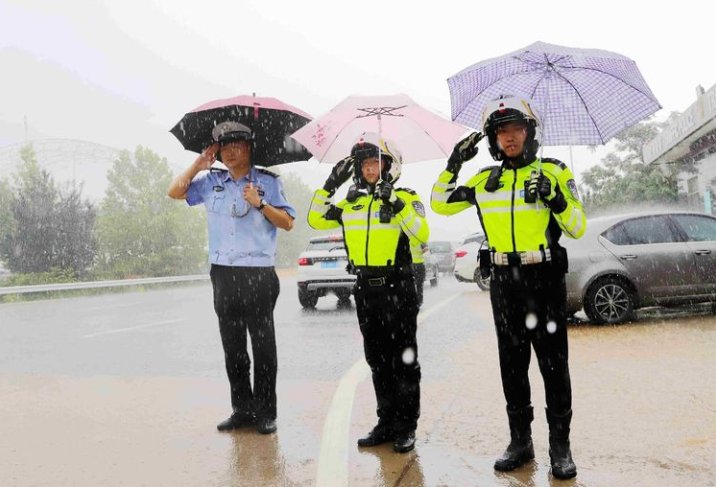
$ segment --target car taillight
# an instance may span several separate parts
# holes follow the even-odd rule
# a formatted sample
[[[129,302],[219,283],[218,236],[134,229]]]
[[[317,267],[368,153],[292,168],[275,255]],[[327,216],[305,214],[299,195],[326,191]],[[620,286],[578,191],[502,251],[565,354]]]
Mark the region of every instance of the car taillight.
[[[301,266],[308,265],[312,265],[312,259],[305,257],[300,257],[298,260],[298,265]]]
[[[465,257],[463,256],[467,255],[467,251],[463,250],[459,250],[455,252],[455,257],[458,258]]]

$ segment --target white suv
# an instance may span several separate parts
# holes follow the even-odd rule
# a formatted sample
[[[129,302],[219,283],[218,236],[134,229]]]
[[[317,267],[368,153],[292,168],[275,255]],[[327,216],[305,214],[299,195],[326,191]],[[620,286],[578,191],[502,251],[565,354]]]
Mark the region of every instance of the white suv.
[[[487,244],[484,233],[478,232],[467,236],[459,247],[455,251],[455,259],[454,274],[457,280],[461,282],[475,282],[481,290],[489,290],[489,278],[483,279],[480,274],[479,263],[479,250],[482,248],[487,248]]]
[[[348,261],[342,234],[326,236],[314,237],[310,239],[308,245],[298,258],[298,269],[297,273],[298,295],[299,301],[303,308],[311,309],[315,307],[319,298],[329,293],[335,294],[338,298],[341,305],[348,304],[354,285],[356,277],[347,271]]]

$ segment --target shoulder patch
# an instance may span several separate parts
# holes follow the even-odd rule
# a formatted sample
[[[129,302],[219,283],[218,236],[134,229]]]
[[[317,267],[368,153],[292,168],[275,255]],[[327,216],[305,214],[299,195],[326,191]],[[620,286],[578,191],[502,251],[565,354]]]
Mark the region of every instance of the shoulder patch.
[[[402,191],[412,195],[416,195],[417,194],[414,190],[407,188],[396,188],[395,191]]]
[[[276,178],[280,177],[279,174],[273,172],[265,168],[256,166],[256,170],[261,173],[264,174],[268,175],[272,177]]]
[[[557,165],[563,170],[567,168],[567,167],[564,163],[557,159],[553,158],[543,158],[540,160],[544,163],[548,163]]]
[[[570,191],[575,198],[579,200],[580,199],[577,186],[575,180],[570,178],[567,182],[567,186]]]
[[[424,206],[421,201],[412,201],[411,203],[413,207],[418,214],[420,216],[424,218],[425,216],[425,210]]]

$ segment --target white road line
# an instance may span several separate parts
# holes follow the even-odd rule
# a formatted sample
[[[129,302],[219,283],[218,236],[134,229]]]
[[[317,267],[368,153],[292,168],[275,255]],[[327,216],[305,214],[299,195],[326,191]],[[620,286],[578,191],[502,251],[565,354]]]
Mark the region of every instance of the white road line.
[[[167,320],[140,325],[132,327],[117,329],[109,330],[90,334],[82,336],[83,339],[92,338],[99,336],[107,335],[126,332],[131,331],[158,326],[180,322],[185,321],[184,317],[179,319]]]
[[[348,437],[350,429],[350,422],[355,391],[359,383],[369,377],[370,370],[365,360],[360,360],[354,364],[341,379],[335,392],[324,424],[317,470],[317,487],[340,487],[348,485],[348,448],[351,443]],[[420,313],[418,317],[418,326],[431,315],[446,306],[463,293],[459,293],[447,298],[425,311]]]

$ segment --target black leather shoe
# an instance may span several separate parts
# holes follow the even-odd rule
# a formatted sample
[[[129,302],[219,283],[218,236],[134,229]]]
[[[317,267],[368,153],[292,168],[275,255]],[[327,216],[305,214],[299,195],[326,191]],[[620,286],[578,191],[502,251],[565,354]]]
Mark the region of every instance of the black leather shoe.
[[[396,436],[393,446],[394,451],[400,453],[405,453],[410,451],[414,449],[415,443],[415,431],[408,431],[410,432],[401,433]]]
[[[264,434],[270,434],[275,432],[277,429],[276,419],[271,419],[263,418],[259,419],[256,425],[256,429],[259,433]]]
[[[394,440],[395,436],[392,430],[389,426],[378,424],[364,437],[358,439],[357,443],[359,447],[369,447],[376,446],[383,443],[389,442]]]
[[[235,413],[227,419],[218,424],[217,427],[218,431],[228,431],[241,428],[250,427],[255,426],[255,419],[253,416],[243,413]]]

